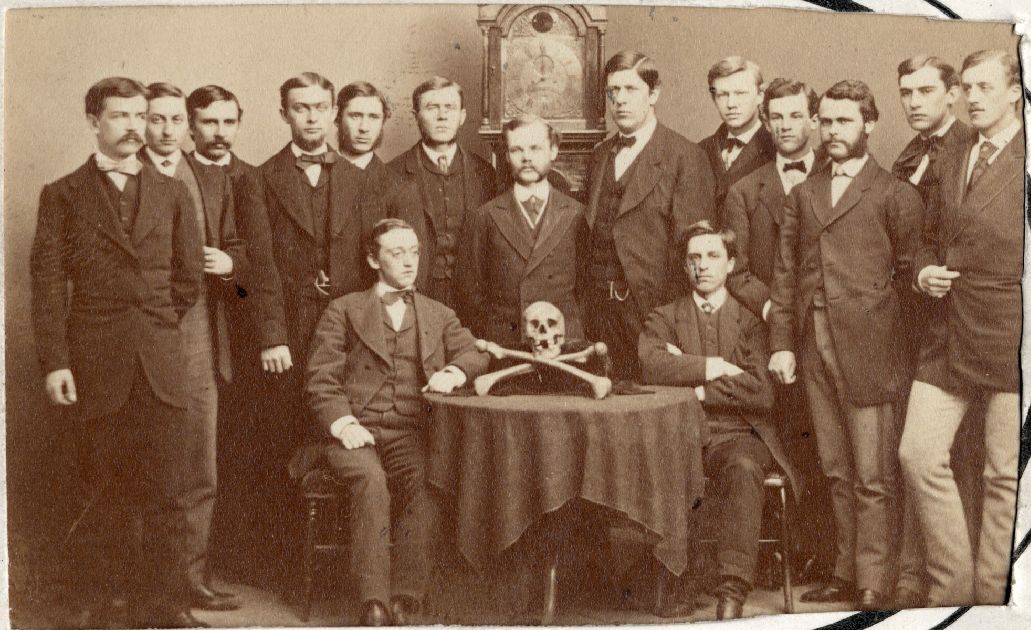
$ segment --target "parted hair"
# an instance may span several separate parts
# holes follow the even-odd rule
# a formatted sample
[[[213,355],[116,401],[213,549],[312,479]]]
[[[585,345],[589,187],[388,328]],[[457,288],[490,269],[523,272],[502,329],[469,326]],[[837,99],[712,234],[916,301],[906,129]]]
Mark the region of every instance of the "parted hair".
[[[379,241],[380,236],[390,231],[401,229],[405,229],[414,231],[414,228],[407,222],[401,219],[395,218],[385,218],[376,222],[371,229],[367,232],[363,241],[363,250],[367,256],[374,258],[378,255],[380,246]]]
[[[954,67],[947,63],[939,57],[927,54],[919,54],[902,61],[897,68],[899,79],[915,72],[924,67],[932,67],[937,70],[942,81],[947,89],[959,86],[960,78]]]
[[[762,90],[763,79],[760,67],[752,61],[737,55],[724,58],[711,66],[707,74],[707,80],[710,93],[713,93],[715,81],[720,78],[724,78],[737,73],[747,71],[753,75],[757,89]]]
[[[140,81],[124,77],[108,77],[97,82],[90,87],[85,96],[84,102],[86,114],[98,116],[103,112],[106,99],[111,97],[124,98],[131,98],[137,96],[143,96],[147,98],[148,92],[146,86]]]
[[[223,87],[216,85],[206,85],[192,91],[187,98],[187,106],[188,116],[191,122],[194,118],[195,114],[195,110],[207,108],[213,103],[221,101],[226,101],[233,102],[236,106],[238,111],[237,118],[242,119],[243,111],[237,98],[234,93]]]
[[[164,97],[181,98],[186,99],[185,93],[178,87],[168,82],[155,82],[147,86],[147,99],[148,101]]]
[[[801,94],[806,96],[808,109],[810,116],[816,115],[818,108],[818,97],[814,90],[806,83],[788,78],[779,77],[772,80],[766,88],[761,109],[761,113],[764,120],[768,120],[770,100]]]
[[[858,103],[864,123],[877,121],[879,116],[874,97],[867,84],[858,80],[843,80],[830,87],[822,96],[820,100],[826,99],[839,100],[850,100]]]
[[[336,91],[334,85],[329,79],[315,72],[303,72],[286,80],[279,88],[281,107],[284,111],[287,107],[287,101],[288,93],[294,89],[316,86],[328,91],[332,96]]]
[[[1009,85],[1020,85],[1020,71],[1019,62],[1015,54],[1002,50],[979,50],[967,56],[964,60],[962,66],[961,73],[972,67],[979,65],[990,60],[997,60],[1002,66],[1007,75],[1009,81]]]
[[[336,105],[338,109],[337,119],[338,123],[343,116],[344,110],[351,100],[361,97],[373,97],[378,98],[382,106],[384,120],[389,119],[392,112],[390,105],[384,94],[373,85],[366,81],[356,81],[342,87],[337,96]]]
[[[461,108],[464,108],[464,95],[461,86],[452,80],[441,76],[434,76],[420,84],[413,90],[412,97],[412,103],[413,111],[420,111],[420,98],[426,92],[453,87],[457,89],[459,95]]]
[[[605,65],[603,74],[605,79],[613,73],[625,70],[634,70],[652,92],[661,85],[658,67],[652,58],[638,51],[623,50],[612,56]]]
[[[539,116],[532,114],[522,114],[506,122],[503,127],[503,135],[506,151],[508,147],[508,137],[509,133],[517,129],[540,123],[545,127],[548,133],[549,142],[551,147],[558,147],[561,140],[561,133],[545,120]]]
[[[681,242],[682,257],[685,263],[687,262],[688,246],[691,239],[698,236],[711,235],[715,235],[719,236],[727,252],[728,259],[736,258],[737,240],[735,232],[731,229],[726,227],[719,229],[714,228],[710,221],[706,220],[702,220],[693,224],[688,227]]]

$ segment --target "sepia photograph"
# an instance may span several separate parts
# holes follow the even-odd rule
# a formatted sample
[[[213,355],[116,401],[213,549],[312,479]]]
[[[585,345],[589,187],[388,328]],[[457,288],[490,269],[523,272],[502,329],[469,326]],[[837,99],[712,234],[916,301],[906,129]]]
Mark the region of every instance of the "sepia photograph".
[[[730,622],[749,628],[1015,628],[1031,622],[1028,391],[1021,369],[1029,192],[1027,141],[1030,10],[1018,2],[784,0],[733,6],[611,4],[315,4],[7,7],[3,50],[3,292],[6,621],[13,629],[422,626],[600,626]]]

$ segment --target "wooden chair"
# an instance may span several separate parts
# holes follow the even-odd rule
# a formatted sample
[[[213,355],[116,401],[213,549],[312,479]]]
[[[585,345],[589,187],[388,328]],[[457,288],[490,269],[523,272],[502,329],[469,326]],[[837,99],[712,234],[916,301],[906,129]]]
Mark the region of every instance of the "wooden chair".
[[[309,620],[313,603],[315,572],[319,561],[323,556],[337,557],[347,552],[349,545],[347,525],[350,516],[343,487],[334,477],[330,471],[324,468],[315,468],[306,473],[300,481],[300,487],[305,509],[303,561],[303,600],[301,618],[305,623]]]

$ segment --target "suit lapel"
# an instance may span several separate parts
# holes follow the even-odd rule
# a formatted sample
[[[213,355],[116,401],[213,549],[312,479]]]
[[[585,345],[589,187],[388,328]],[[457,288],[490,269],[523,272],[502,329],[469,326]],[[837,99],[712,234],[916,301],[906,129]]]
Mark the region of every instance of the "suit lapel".
[[[512,190],[497,199],[489,214],[501,234],[505,239],[525,261],[529,259],[534,247],[533,239],[528,226],[519,208]]]
[[[389,365],[391,356],[387,353],[381,302],[373,287],[366,291],[365,297],[359,304],[360,310],[352,320],[355,324],[355,332],[365,345],[375,354]]]
[[[562,239],[574,218],[575,213],[569,206],[569,199],[556,190],[552,189],[548,203],[543,216],[540,230],[533,247],[532,253],[524,271],[524,275],[533,271],[550,254]]]
[[[329,210],[330,232],[335,238],[348,224],[352,229],[363,230],[359,217],[356,217],[354,211],[357,207],[356,201],[358,197],[368,184],[369,179],[366,172],[355,166],[345,159],[338,159],[329,169]]]
[[[837,204],[830,208],[823,223],[825,227],[832,223],[853,208],[862,198],[864,193],[870,186],[878,166],[873,157],[869,156],[866,163],[853,179],[844,191]],[[826,197],[829,208],[830,200],[830,177],[827,177],[827,193]]]
[[[139,205],[136,218],[132,232],[132,243],[135,248],[146,236],[160,221],[162,212],[169,208],[168,200],[170,192],[168,185],[172,180],[160,174],[154,166],[144,168],[140,171],[139,180],[140,185],[139,194]]]
[[[676,307],[675,328],[677,339],[684,354],[702,356],[702,348],[695,305],[692,292],[680,299]]]
[[[306,193],[302,183],[297,175],[296,158],[293,154],[289,144],[275,157],[274,167],[270,171],[272,188],[279,200],[281,206],[289,217],[305,232],[314,240],[314,227],[311,223],[312,217],[306,216],[302,210],[305,206],[299,202]]]
[[[76,191],[73,204],[78,207],[83,214],[96,216],[96,221],[89,221],[91,225],[96,225],[98,230],[105,235],[132,256],[137,256],[136,252],[121,226],[116,210],[109,202],[103,189],[105,184],[102,179],[107,176],[96,167],[94,159],[91,157],[87,163],[80,168],[75,177],[71,179],[71,185]]]
[[[616,136],[613,136],[601,144],[599,150],[601,158],[595,161],[591,175],[591,190],[589,191],[587,216],[587,220],[589,227],[593,227],[600,201],[600,195],[604,179],[605,169],[609,168],[612,161],[612,150]]]
[[[425,371],[427,361],[441,343],[441,332],[443,328],[442,317],[440,310],[433,307],[431,300],[416,291],[414,295],[413,304],[419,335],[419,342],[420,358]]]
[[[761,125],[748,143],[743,146],[741,151],[725,174],[726,182],[739,177],[740,172],[749,170],[749,168],[756,160],[760,159],[765,147],[767,140],[764,134],[768,134]],[[725,130],[721,143],[725,143],[727,138]]]
[[[415,184],[419,193],[422,211],[426,218],[428,224],[432,229],[434,234],[440,234],[446,226],[438,225],[436,215],[431,211],[432,207],[426,185],[427,174],[422,172],[422,165],[420,164],[422,148],[421,143],[416,143],[408,152],[405,158],[405,169]]]
[[[760,189],[758,195],[759,205],[771,218],[778,225],[782,224],[783,217],[783,209],[786,199],[782,182],[774,161],[769,168],[764,167],[764,174],[759,180]]]
[[[718,328],[720,355],[729,360],[737,345],[740,332],[740,324],[741,308],[738,302],[732,297],[728,296],[724,304],[718,312],[719,321]]]
[[[216,247],[220,247],[219,238],[221,229],[222,211],[221,195],[223,190],[219,185],[219,173],[209,170],[217,167],[206,167],[195,160],[192,155],[184,154],[188,169],[191,168],[201,193],[205,222],[206,241]]]
[[[959,208],[950,236],[950,240],[960,233],[966,226],[971,218],[982,211],[1013,180],[1024,175],[1022,148],[1023,137],[1019,133],[1004,147],[994,162],[988,166],[974,187],[966,196]]]
[[[652,137],[637,158],[637,164],[632,173],[618,211],[617,216],[621,216],[638,205],[655,186],[662,173],[662,161],[665,156],[667,143],[666,130],[663,125],[658,124]]]

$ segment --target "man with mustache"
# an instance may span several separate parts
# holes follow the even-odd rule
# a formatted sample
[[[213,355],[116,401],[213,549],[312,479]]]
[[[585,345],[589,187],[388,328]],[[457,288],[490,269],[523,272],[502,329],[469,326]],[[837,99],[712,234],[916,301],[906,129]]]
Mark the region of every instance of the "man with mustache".
[[[796,353],[808,397],[822,469],[829,479],[836,529],[836,561],[830,581],[802,595],[802,601],[853,601],[860,610],[883,610],[894,567],[899,520],[895,494],[897,433],[891,408],[898,395],[902,373],[898,348],[899,291],[910,290],[907,283],[919,234],[922,205],[915,189],[883,170],[867,152],[867,142],[879,116],[874,98],[865,82],[848,80],[834,84],[821,98],[818,111],[821,139],[832,162],[792,189],[785,206],[775,267],[770,318],[772,356],[768,366],[780,383],[792,383],[796,377]]]
[[[930,584],[927,605],[1004,604],[1008,587],[1018,478],[1020,415],[1019,405],[1020,375],[1017,361],[1021,340],[1021,275],[1023,267],[1025,151],[1020,119],[1022,100],[1019,63],[1015,53],[999,50],[973,52],[962,62],[961,83],[977,137],[967,142],[966,149],[941,164],[939,222],[925,225],[924,238],[914,266],[915,285],[924,293],[943,302],[944,317],[934,323],[921,354],[911,393],[899,455],[907,485],[915,500],[925,546]],[[979,541],[971,542],[960,496],[949,464],[950,452],[965,411],[976,398],[985,400],[983,491]]]
[[[148,144],[140,156],[145,164],[185,184],[192,201],[196,222],[205,236],[203,263],[206,281],[196,303],[180,321],[181,340],[186,362],[182,375],[190,395],[184,427],[195,434],[198,447],[185,452],[195,484],[190,494],[188,510],[191,600],[193,607],[210,610],[232,610],[239,607],[238,601],[228,593],[220,593],[211,587],[207,562],[209,537],[217,489],[216,453],[219,397],[233,379],[233,370],[226,307],[238,295],[234,275],[249,272],[244,241],[237,235],[230,180],[222,169],[201,164],[180,149],[189,129],[185,95],[179,88],[167,83],[153,83],[148,88],[148,118],[145,135]]]
[[[589,339],[608,343],[615,379],[635,381],[641,377],[636,345],[646,317],[657,306],[671,302],[688,288],[677,247],[689,226],[701,219],[714,219],[714,179],[703,150],[657,120],[654,109],[661,92],[659,71],[654,61],[638,51],[621,51],[608,60],[604,68],[609,112],[619,131],[593,149],[586,187],[588,192],[587,219],[590,230],[585,308],[588,313],[587,330]]]
[[[720,222],[724,221],[722,210],[727,191],[739,180],[774,158],[775,148],[769,132],[761,122],[760,109],[764,101],[763,79],[759,65],[740,56],[731,56],[717,62],[709,69],[707,77],[709,91],[722,122],[714,134],[706,138],[699,143],[708,156],[712,171],[716,178],[716,207]]]
[[[447,78],[435,76],[417,86],[412,93],[413,114],[418,124],[421,138],[412,148],[392,160],[388,165],[398,178],[396,210],[391,216],[398,216],[413,226],[423,247],[423,253],[417,285],[424,294],[453,308],[457,306],[455,267],[460,247],[458,240],[467,219],[474,211],[495,196],[498,187],[496,171],[487,161],[458,143],[458,134],[467,117],[461,86]]]
[[[582,205],[550,186],[547,176],[558,154],[560,135],[553,127],[539,117],[526,115],[515,118],[505,124],[503,134],[510,170],[515,180],[512,188],[477,210],[470,218],[463,233],[458,275],[461,318],[476,335],[510,348],[523,346],[521,315],[526,306],[538,301],[549,301],[564,314],[567,339],[584,339],[584,333],[578,297],[582,286],[582,273],[587,234]]]
[[[84,485],[89,496],[78,523],[76,583],[83,586],[82,601],[87,617],[69,623],[76,627],[109,627],[113,624],[111,604],[129,579],[135,588],[129,590],[129,627],[198,627],[206,625],[191,616],[186,555],[183,547],[191,464],[180,455],[193,446],[194,432],[185,429],[184,418],[190,394],[181,373],[186,362],[180,342],[179,322],[195,303],[203,283],[204,252],[192,204],[184,184],[143,166],[137,158],[147,120],[147,90],[138,80],[111,76],[92,85],[85,96],[85,114],[97,140],[97,152],[77,171],[44,187],[40,199],[37,229],[31,251],[32,321],[48,399],[63,408],[76,442]],[[139,513],[145,535],[136,546],[133,519]],[[130,560],[133,547],[139,550],[138,563]]]

